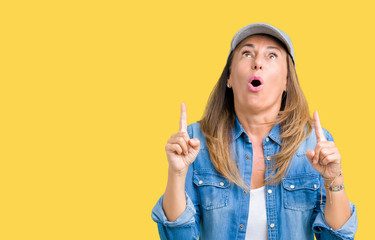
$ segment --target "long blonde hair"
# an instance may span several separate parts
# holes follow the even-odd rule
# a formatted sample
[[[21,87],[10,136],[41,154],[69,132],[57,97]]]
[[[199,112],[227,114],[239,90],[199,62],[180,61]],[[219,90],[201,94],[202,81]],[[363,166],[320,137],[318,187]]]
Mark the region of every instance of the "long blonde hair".
[[[206,144],[210,155],[211,161],[216,170],[232,182],[245,189],[249,189],[248,185],[244,183],[231,151],[232,138],[231,134],[235,124],[235,114],[233,93],[232,89],[226,87],[227,80],[230,75],[231,64],[235,50],[233,50],[229,56],[225,67],[218,81],[210,95],[203,117],[200,121],[200,128],[206,139]],[[286,91],[283,93],[281,106],[278,117],[271,125],[280,124],[280,128],[282,144],[279,153],[271,157],[277,160],[273,162],[272,169],[272,174],[266,180],[266,184],[276,184],[280,182],[290,166],[290,162],[302,141],[312,132],[312,120],[309,114],[308,105],[299,83],[292,58],[288,53],[287,60],[287,65],[288,71]]]

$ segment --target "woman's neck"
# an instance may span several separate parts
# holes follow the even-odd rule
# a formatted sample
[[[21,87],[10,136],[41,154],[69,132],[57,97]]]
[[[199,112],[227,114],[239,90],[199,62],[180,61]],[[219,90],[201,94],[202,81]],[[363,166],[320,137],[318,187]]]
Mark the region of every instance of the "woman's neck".
[[[249,137],[251,142],[262,142],[264,138],[271,130],[273,125],[271,123],[275,121],[277,119],[278,111],[257,112],[257,113],[246,111],[237,111],[237,108],[235,111],[238,119],[244,130],[245,130]]]

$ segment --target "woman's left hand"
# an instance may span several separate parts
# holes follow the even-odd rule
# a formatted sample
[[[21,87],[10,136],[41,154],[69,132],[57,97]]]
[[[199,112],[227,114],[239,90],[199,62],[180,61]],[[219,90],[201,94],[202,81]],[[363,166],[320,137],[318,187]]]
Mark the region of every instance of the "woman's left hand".
[[[313,168],[321,174],[324,178],[328,178],[330,179],[334,178],[340,174],[341,166],[341,156],[338,149],[333,141],[329,141],[325,138],[323,130],[320,123],[319,116],[317,111],[315,111],[313,116],[315,132],[317,141],[316,145],[315,150],[310,150],[306,151],[306,155],[309,161]]]

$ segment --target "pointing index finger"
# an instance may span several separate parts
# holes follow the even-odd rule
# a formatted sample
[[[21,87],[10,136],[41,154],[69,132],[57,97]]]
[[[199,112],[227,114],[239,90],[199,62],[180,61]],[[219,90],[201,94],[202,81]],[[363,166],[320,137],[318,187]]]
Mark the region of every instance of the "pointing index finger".
[[[313,115],[314,125],[316,137],[317,138],[317,142],[324,141],[326,141],[326,139],[324,135],[323,129],[322,129],[318,113],[316,110]]]
[[[187,116],[186,107],[184,103],[182,101],[181,106],[181,110],[180,123],[180,127],[179,131],[182,132],[187,132]]]

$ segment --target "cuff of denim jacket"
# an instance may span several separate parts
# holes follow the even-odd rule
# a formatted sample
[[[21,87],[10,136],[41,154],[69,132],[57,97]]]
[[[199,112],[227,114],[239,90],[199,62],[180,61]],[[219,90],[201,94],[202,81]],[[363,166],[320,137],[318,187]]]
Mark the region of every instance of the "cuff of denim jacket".
[[[163,205],[163,199],[164,195],[161,196],[157,203],[154,207],[152,211],[152,218],[155,222],[160,223],[167,227],[179,227],[190,224],[194,223],[195,221],[194,215],[196,214],[196,211],[194,206],[190,198],[186,192],[185,193],[187,205],[185,211],[173,222],[168,221],[166,216],[165,215],[162,205]]]
[[[354,204],[350,202],[351,212],[351,216],[347,221],[340,229],[336,231],[331,228],[326,222],[324,216],[325,205],[320,205],[321,211],[317,216],[313,224],[313,231],[318,234],[322,233],[324,230],[328,230],[330,233],[339,237],[346,240],[353,240],[358,227],[357,214],[356,208]]]

